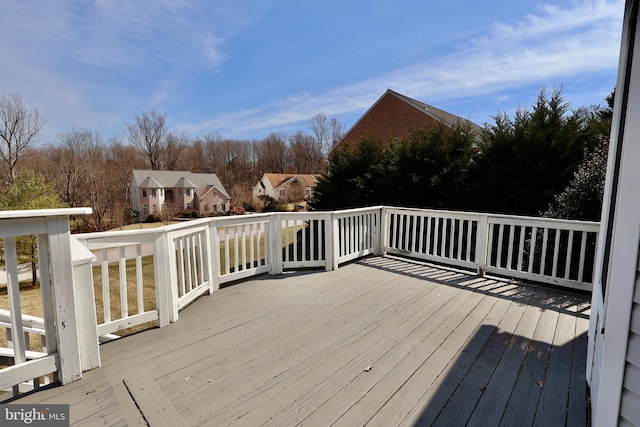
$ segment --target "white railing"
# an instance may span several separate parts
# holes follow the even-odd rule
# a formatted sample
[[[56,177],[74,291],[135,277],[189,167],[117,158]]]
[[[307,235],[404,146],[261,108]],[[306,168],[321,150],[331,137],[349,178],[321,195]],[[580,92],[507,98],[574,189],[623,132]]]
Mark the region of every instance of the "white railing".
[[[379,246],[381,218],[382,208],[364,208],[335,212],[333,215],[333,222],[334,242],[337,244],[335,269],[341,263],[379,252]]]
[[[459,267],[476,269],[481,274],[490,273],[577,289],[590,291],[599,223],[473,213],[399,208],[385,208],[384,252],[437,262]]]
[[[273,260],[275,259],[271,247],[275,232],[275,227],[271,224],[275,222],[274,215],[250,215],[235,217],[220,218],[213,222],[212,235],[214,248],[213,252],[219,265],[217,279],[220,284],[230,282],[265,273],[271,272],[274,267]]]
[[[486,266],[486,272],[506,275],[511,277],[524,279],[584,290],[591,291],[599,223],[532,218],[519,218],[491,215],[488,219],[488,236]]]
[[[482,257],[481,253],[483,244],[478,237],[482,236],[483,220],[482,215],[456,212],[394,208],[385,208],[384,248],[385,252],[438,262],[465,268],[478,268]]]
[[[333,268],[327,263],[331,256],[327,257],[327,253],[331,223],[331,213],[286,213],[276,215],[275,247],[276,255],[281,257],[281,269],[295,269],[323,267],[327,270]],[[277,248],[282,248],[281,253]]]
[[[3,357],[3,365],[0,371],[0,390],[12,390],[13,395],[19,394],[22,384],[29,383],[31,388],[37,388],[53,379],[64,384],[80,378],[82,370],[79,327],[77,322],[73,274],[73,259],[71,251],[69,216],[87,214],[92,211],[87,208],[0,212],[0,238],[2,242],[1,256],[6,270],[8,306],[2,313],[2,327],[7,331],[5,344],[0,346],[0,353]],[[42,320],[37,320],[23,313],[18,275],[19,265],[17,245],[26,245],[31,248],[30,253],[37,258],[28,261],[36,267],[40,285],[40,301]],[[31,349],[31,335],[45,337],[40,343],[40,349]]]
[[[160,229],[138,230],[79,234],[75,236],[80,242],[96,255],[99,278],[95,291],[95,304],[98,317],[98,336],[104,336],[149,322],[158,321],[160,326],[167,326],[171,312],[167,286],[170,282],[167,270],[167,247],[168,232]],[[145,301],[155,301],[155,306],[145,306]],[[149,293],[153,294],[155,298],[146,298]],[[129,277],[135,277],[135,282],[129,280]]]
[[[0,371],[0,388],[14,387],[17,392],[19,383],[51,374],[59,375],[62,384],[80,378],[81,371],[100,365],[99,341],[116,338],[123,329],[166,325],[179,319],[179,312],[201,295],[214,292],[223,284],[265,273],[278,274],[287,269],[316,268],[335,269],[342,263],[372,254],[394,254],[475,270],[480,274],[490,273],[590,291],[598,224],[594,223],[472,213],[385,207],[373,207],[331,212],[261,214],[201,219],[150,229],[81,234],[69,237],[68,215],[82,213],[87,210],[64,210],[35,217],[21,217],[15,213],[0,213],[0,237],[5,245],[3,252],[9,275],[9,306],[7,312],[0,311],[0,327],[7,331],[8,344],[0,350],[0,356],[7,352],[15,365]],[[39,252],[39,274],[44,302],[56,297],[55,304],[43,304],[43,319],[25,318],[20,308],[15,237],[35,234]],[[26,337],[42,336],[42,350],[29,347]],[[60,307],[60,314],[51,310],[52,306]],[[60,343],[67,343],[61,352]]]

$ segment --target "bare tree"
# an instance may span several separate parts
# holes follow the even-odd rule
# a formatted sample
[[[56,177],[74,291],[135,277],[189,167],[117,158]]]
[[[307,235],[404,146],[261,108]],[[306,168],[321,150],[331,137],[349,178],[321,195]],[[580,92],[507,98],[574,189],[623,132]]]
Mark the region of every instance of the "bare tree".
[[[48,160],[50,172],[49,179],[53,181],[57,191],[63,202],[72,207],[81,206],[85,205],[86,203],[82,196],[86,164],[85,153],[89,150],[91,146],[98,144],[100,139],[99,135],[88,130],[74,129],[69,132],[63,133],[58,136],[58,144],[49,146],[44,152]]]
[[[310,119],[310,127],[315,138],[317,143],[321,146],[324,153],[329,152],[327,147],[329,143],[330,133],[330,128],[329,121],[324,113],[319,113]]]
[[[284,173],[286,165],[286,150],[287,152],[286,134],[272,132],[265,138],[261,140],[254,145],[255,154],[256,154],[258,170],[262,173]]]
[[[152,170],[160,170],[165,166],[163,157],[167,141],[168,130],[166,126],[166,114],[162,114],[155,110],[151,109],[143,112],[139,115],[135,115],[133,123],[126,123],[129,142],[141,152],[146,158]]]
[[[21,95],[16,93],[11,93],[0,98],[0,159],[3,163],[5,175],[5,180],[10,183],[16,178],[16,165],[21,154],[30,144],[40,141],[44,138],[42,130],[46,122],[45,118],[39,115],[38,109],[28,110],[24,104]]]
[[[294,173],[302,173],[306,174],[313,173],[321,173],[324,169],[324,160],[322,148],[320,144],[314,137],[298,131],[289,138],[289,146],[287,152],[287,157],[288,163],[287,172]]]
[[[165,142],[161,155],[161,162],[166,170],[189,170],[189,165],[184,162],[181,155],[188,146],[189,144],[189,139],[185,133],[178,134],[171,132],[166,135]]]
[[[310,127],[316,140],[321,146],[323,155],[327,156],[330,150],[341,140],[344,135],[344,125],[334,118],[329,120],[324,114],[320,113],[310,119]]]
[[[331,145],[328,150],[330,150],[337,144],[338,144],[345,134],[345,128],[343,124],[339,122],[336,118],[332,118],[329,123],[331,140]],[[325,154],[329,153],[327,151]]]

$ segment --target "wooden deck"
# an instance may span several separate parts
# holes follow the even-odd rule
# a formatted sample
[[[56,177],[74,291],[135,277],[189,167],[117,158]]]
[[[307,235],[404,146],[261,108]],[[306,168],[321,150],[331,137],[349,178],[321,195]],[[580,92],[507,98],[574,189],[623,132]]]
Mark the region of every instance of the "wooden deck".
[[[102,368],[85,373],[81,381],[29,395],[13,403],[69,403],[72,425],[90,425],[181,425],[289,426],[298,424],[311,426],[480,425],[503,425],[584,426],[586,422],[586,394],[585,367],[589,304],[588,296],[531,285],[524,285],[390,258],[374,257],[344,266],[333,272],[297,272],[275,277],[266,276],[233,286],[199,299],[180,314],[179,322],[102,345]]]

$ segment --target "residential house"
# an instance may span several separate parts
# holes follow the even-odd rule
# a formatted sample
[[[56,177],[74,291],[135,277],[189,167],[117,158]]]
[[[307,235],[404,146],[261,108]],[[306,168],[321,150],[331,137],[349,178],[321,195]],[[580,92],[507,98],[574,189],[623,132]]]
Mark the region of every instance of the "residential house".
[[[592,426],[640,425],[640,195],[637,187],[640,180],[640,123],[637,119],[640,109],[640,60],[635,60],[640,54],[640,34],[638,24],[640,0],[626,0],[611,133],[608,164],[591,307],[587,364],[587,379],[590,386],[592,410]]]
[[[375,136],[385,139],[390,138],[401,138],[407,135],[416,128],[429,128],[441,124],[450,128],[457,124],[467,125],[479,135],[482,128],[470,121],[388,89],[358,121],[351,127],[338,144],[333,147],[330,154],[338,149],[342,149],[356,146],[365,136]]]
[[[231,199],[218,177],[214,174],[195,173],[181,171],[133,170],[130,189],[132,209],[140,212],[143,217],[153,214],[160,214],[169,202],[172,208],[177,211],[193,209],[198,210],[205,215],[229,212]]]
[[[276,200],[295,203],[310,199],[317,184],[317,181],[320,175],[316,174],[289,174],[267,173],[263,176],[253,189],[253,198],[256,203],[268,197],[270,197]]]

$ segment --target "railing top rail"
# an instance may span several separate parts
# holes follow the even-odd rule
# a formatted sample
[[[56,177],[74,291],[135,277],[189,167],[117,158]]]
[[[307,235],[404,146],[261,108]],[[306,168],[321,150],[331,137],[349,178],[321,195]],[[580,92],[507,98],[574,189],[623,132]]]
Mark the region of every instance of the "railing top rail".
[[[47,209],[21,210],[0,211],[0,219],[29,218],[43,217],[60,216],[80,215],[91,214],[93,209],[89,207],[81,207],[79,208]]]
[[[279,215],[284,219],[303,218],[301,219],[324,218],[329,217],[335,212],[329,211],[318,211],[314,212],[283,212]]]
[[[386,206],[384,207],[389,213],[404,212],[417,212],[440,217],[447,217],[464,218],[477,220],[484,217],[485,218],[489,215],[485,214],[473,212],[444,210],[432,209],[416,208],[396,207]]]
[[[488,215],[489,221],[490,222],[502,224],[521,225],[535,225],[548,224],[551,228],[572,229],[590,231],[596,232],[599,231],[600,223],[596,222],[577,220],[558,219],[541,217],[530,217],[510,215]]]
[[[331,212],[336,215],[343,216],[347,216],[355,214],[381,210],[384,206],[374,206],[372,207],[368,207],[360,208],[348,209],[335,211]]]
[[[130,242],[138,240],[143,241],[147,240],[155,234],[159,232],[164,232],[164,227],[155,227],[155,228],[120,230],[115,230],[100,232],[80,233],[73,236],[80,240],[102,239],[115,238],[113,237],[122,238],[126,241]],[[145,236],[151,236],[146,239],[142,237]]]
[[[578,223],[583,224],[587,227],[591,226],[595,227],[599,227],[600,223],[598,222],[578,220],[557,219],[553,218],[518,215],[514,215],[460,211],[435,209],[415,208],[388,206],[383,206],[387,209],[393,211],[416,211],[432,213],[441,215],[462,216],[486,217],[492,220],[519,221],[534,221],[538,222],[543,221],[551,223],[566,224]]]

